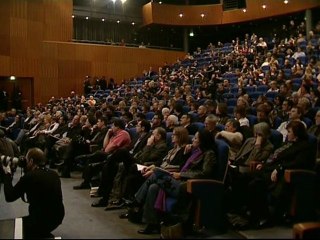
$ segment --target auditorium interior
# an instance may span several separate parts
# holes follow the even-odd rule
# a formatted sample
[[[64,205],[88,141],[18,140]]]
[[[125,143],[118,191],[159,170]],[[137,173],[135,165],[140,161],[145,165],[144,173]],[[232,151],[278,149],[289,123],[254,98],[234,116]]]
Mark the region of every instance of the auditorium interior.
[[[0,128],[17,147],[20,155],[26,154],[29,148],[38,147],[45,151],[48,161],[48,167],[60,176],[65,214],[63,221],[52,233],[54,239],[175,239],[179,238],[202,239],[311,239],[320,237],[320,0],[314,0],[136,0],[68,0],[14,1],[0,1],[0,21],[2,28],[0,39]],[[95,192],[102,174],[95,174],[96,182],[89,187],[74,189],[82,184],[84,165],[75,161],[66,176],[62,170],[67,160],[58,158],[47,146],[45,131],[51,129],[45,119],[52,116],[58,111],[62,112],[66,125],[71,126],[75,115],[85,116],[81,127],[95,132],[99,114],[108,120],[108,128],[113,128],[113,118],[120,118],[126,123],[125,129],[132,141],[138,137],[137,126],[145,118],[152,125],[157,115],[163,115],[159,125],[167,131],[165,142],[169,151],[173,145],[175,127],[183,126],[181,115],[191,119],[190,124],[197,130],[189,135],[188,146],[193,144],[196,132],[210,127],[205,119],[213,117],[215,136],[228,132],[230,119],[238,120],[242,143],[234,149],[234,140],[212,138],[219,164],[219,177],[208,179],[189,179],[185,181],[186,192],[192,201],[190,212],[191,229],[185,229],[180,221],[167,227],[163,225],[154,233],[140,234],[146,224],[143,220],[138,223],[128,219],[128,212],[133,200],[114,198],[110,209],[91,206],[96,199]],[[277,157],[277,150],[290,148],[288,126],[294,117],[293,109],[297,109],[298,119],[305,127],[304,132],[313,165],[306,167],[302,164],[291,168],[279,163],[275,172],[281,175],[281,181],[290,192],[285,213],[281,213],[281,223],[267,222],[249,222],[250,212],[245,205],[237,213],[230,204],[237,204],[232,191],[233,184],[232,179],[235,169],[252,173],[268,162],[271,156]],[[28,214],[28,204],[21,199],[6,203],[3,184],[0,179],[0,239],[23,239],[21,219]],[[268,140],[272,147],[268,160],[254,161],[242,168],[230,156],[241,150],[248,139],[258,139],[255,126],[264,121],[268,122]],[[73,161],[77,155],[99,152],[102,145],[93,145],[82,135],[71,141],[87,141],[86,149],[81,149],[83,142],[77,143],[78,149],[73,149]],[[37,113],[43,121],[43,128],[29,139],[27,135],[34,128],[23,122],[34,117]],[[13,183],[17,182],[24,173],[19,166],[13,174]],[[171,114],[177,117],[175,124],[168,121]],[[272,202],[274,196],[268,192],[268,203]],[[3,154],[0,147],[0,162],[4,162]],[[88,115],[94,118],[92,126]],[[63,137],[49,133],[58,139]],[[164,115],[164,108],[170,113]],[[276,211],[269,206],[270,212]],[[116,190],[111,193],[118,196]]]

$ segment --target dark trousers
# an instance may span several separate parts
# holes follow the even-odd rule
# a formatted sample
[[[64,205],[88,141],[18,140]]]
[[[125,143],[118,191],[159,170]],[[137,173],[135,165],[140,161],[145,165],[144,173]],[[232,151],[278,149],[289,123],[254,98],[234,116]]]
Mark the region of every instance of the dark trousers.
[[[110,195],[114,185],[114,181],[119,170],[119,164],[122,163],[123,165],[123,175],[127,175],[129,170],[133,163],[133,159],[131,155],[127,149],[123,148],[116,150],[113,154],[108,157],[107,161],[103,163],[101,173],[101,179],[100,184],[98,190],[99,195],[103,197],[105,200],[109,200]],[[92,167],[87,170],[86,175],[90,171],[92,171],[88,174],[92,174],[93,173],[91,172],[96,170]],[[119,181],[122,181],[122,177],[121,180]]]
[[[110,155],[103,151],[97,151],[93,153],[86,155],[82,155],[78,157],[77,156],[77,160],[83,161],[84,159],[85,163],[85,167],[83,171],[82,178],[83,178],[85,183],[90,183],[91,179],[101,171],[108,158],[108,156]]]
[[[62,222],[57,220],[51,219],[47,219],[44,221],[40,221],[35,219],[30,216],[27,216],[23,217],[23,238],[29,239],[42,238],[48,238],[52,236],[51,232],[57,228],[61,223]]]

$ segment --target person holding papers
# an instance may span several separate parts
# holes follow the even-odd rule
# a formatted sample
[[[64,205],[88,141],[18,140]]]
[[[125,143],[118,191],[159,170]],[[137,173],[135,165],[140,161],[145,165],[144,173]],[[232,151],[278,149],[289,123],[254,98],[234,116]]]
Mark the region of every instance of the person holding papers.
[[[186,145],[184,152],[185,154],[189,153],[190,155],[183,166],[180,171],[172,172],[163,171],[163,169],[155,168],[153,172],[143,184],[135,195],[135,199],[134,206],[143,206],[143,221],[147,224],[145,229],[139,230],[138,233],[147,234],[159,233],[160,227],[161,216],[159,213],[159,209],[156,208],[156,204],[159,198],[163,194],[177,200],[179,204],[175,204],[181,209],[188,210],[187,206],[190,199],[187,194],[186,187],[186,179],[203,178],[213,178],[218,165],[215,148],[216,150],[215,142],[210,132],[205,129],[200,129],[195,135],[191,144]]]

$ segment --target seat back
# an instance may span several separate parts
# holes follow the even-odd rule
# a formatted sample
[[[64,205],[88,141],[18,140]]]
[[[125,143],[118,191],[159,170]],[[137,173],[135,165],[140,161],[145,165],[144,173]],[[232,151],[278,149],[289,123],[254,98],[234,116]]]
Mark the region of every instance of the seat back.
[[[215,142],[217,151],[218,167],[217,176],[216,180],[218,180],[224,182],[225,182],[227,174],[228,165],[229,153],[229,145],[224,141],[220,139],[215,139]]]
[[[308,133],[308,141],[310,145],[310,155],[314,160],[316,163],[317,154],[317,150],[318,144],[317,137],[315,135]]]
[[[168,149],[169,149],[173,148],[172,137],[173,132],[167,132],[166,135],[166,142]]]
[[[283,135],[278,131],[274,129],[271,129],[271,133],[269,139],[272,144],[273,144],[274,148],[275,151],[277,149],[282,145],[283,141]]]
[[[191,124],[195,125],[197,128],[197,130],[201,130],[201,129],[205,128],[205,124],[202,122],[195,122]]]
[[[150,111],[146,113],[146,120],[151,121],[155,114],[155,112],[151,111]]]

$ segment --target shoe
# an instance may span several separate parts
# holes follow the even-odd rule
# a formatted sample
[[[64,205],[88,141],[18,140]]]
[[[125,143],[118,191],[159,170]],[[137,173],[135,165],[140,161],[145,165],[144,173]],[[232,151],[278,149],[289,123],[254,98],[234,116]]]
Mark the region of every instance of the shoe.
[[[122,199],[118,199],[118,200],[111,201],[110,204],[113,205],[121,205],[123,203]]]
[[[138,230],[138,233],[141,234],[160,234],[160,227],[158,225],[152,224],[148,224],[145,229]]]
[[[87,189],[91,189],[90,184],[82,183],[80,185],[76,186],[73,187],[74,190]]]
[[[62,166],[64,163],[64,161],[62,161],[55,163],[55,166]]]
[[[273,226],[273,224],[270,219],[266,218],[267,219],[263,219],[259,220],[256,226],[257,230],[258,229],[268,228]]]
[[[92,203],[91,206],[94,207],[107,207],[108,203],[108,201],[101,199],[97,201]]]
[[[127,213],[123,213],[119,215],[119,218],[122,219],[128,219],[129,214],[126,212]]]

